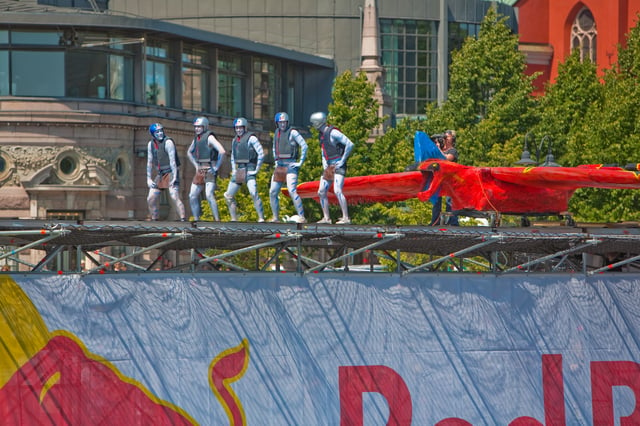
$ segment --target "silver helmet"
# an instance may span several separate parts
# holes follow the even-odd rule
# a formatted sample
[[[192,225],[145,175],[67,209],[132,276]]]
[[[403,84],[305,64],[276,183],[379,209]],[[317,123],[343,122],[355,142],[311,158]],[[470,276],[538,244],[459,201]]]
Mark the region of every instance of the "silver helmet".
[[[323,112],[314,112],[310,117],[310,119],[311,125],[317,129],[319,129],[324,125],[326,124],[327,118],[326,114]]]
[[[203,133],[208,129],[209,122],[207,118],[205,117],[197,117],[193,122],[194,129],[196,134],[199,135]]]
[[[234,119],[233,126],[237,136],[240,137],[245,133],[248,126],[248,122],[246,118],[242,117],[241,117]]]

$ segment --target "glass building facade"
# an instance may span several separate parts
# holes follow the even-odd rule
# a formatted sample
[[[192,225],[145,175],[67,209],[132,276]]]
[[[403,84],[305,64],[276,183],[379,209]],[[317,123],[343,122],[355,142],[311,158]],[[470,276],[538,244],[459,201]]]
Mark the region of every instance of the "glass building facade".
[[[331,95],[300,90],[307,87],[330,92],[331,87],[314,84],[308,71],[278,57],[259,54],[260,49],[245,52],[205,43],[201,40],[176,39],[175,34],[145,31],[112,31],[56,25],[55,30],[31,29],[0,29],[0,76],[0,95],[109,99],[218,114],[229,117],[243,115],[250,119],[269,121],[277,110],[288,110],[301,124],[310,111],[326,108]],[[212,0],[212,13],[184,14],[184,10],[199,10],[195,0],[181,0],[161,8],[155,0],[97,2],[60,0],[37,0],[37,4],[130,15],[152,12],[151,16],[159,21],[178,22],[186,27],[224,34],[307,54],[330,58],[335,63],[334,76],[349,68],[355,71],[359,68],[363,0],[349,0],[333,6],[319,2],[302,1],[286,10],[265,10],[276,6],[245,0],[242,15],[231,13],[226,0]],[[477,35],[481,21],[488,7],[495,4],[503,14],[512,14],[512,8],[507,5],[479,0],[435,0],[401,3],[378,0],[380,61],[385,71],[384,91],[392,100],[392,114],[399,116],[422,115],[426,104],[446,98],[446,68],[439,63],[443,57],[450,64],[451,51],[460,47],[466,37]],[[46,62],[48,73],[44,78],[39,78],[37,63]],[[446,15],[446,43],[441,43],[439,30]],[[299,83],[295,79],[306,79],[306,85]],[[324,76],[322,82],[333,78]]]
[[[223,46],[206,45],[195,40],[176,39],[175,34],[161,35],[135,31],[119,32],[87,29],[77,30],[73,27],[51,29],[35,26],[31,29],[15,28],[0,28],[0,96],[29,97],[44,97],[120,101],[152,106],[213,114],[231,118],[241,116],[269,125],[277,111],[291,108],[292,116],[302,117],[311,111],[311,107],[306,107],[303,92],[305,71],[310,67],[302,63],[248,51],[241,51]],[[311,66],[313,73],[323,72],[324,90],[327,98],[334,73],[331,61],[319,59],[327,65],[321,67]]]
[[[382,65],[386,72],[385,87],[386,93],[393,99],[393,110],[399,115],[415,115],[424,113],[426,103],[437,100],[437,22],[433,21],[399,20],[390,20],[382,19],[380,24],[381,32]]]

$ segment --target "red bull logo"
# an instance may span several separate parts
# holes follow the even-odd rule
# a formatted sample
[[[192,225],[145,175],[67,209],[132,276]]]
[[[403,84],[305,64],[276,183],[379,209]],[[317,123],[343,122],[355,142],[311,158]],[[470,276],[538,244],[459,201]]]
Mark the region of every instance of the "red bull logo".
[[[362,394],[368,392],[379,393],[385,397],[389,407],[388,426],[412,426],[412,404],[409,390],[401,376],[393,370],[385,366],[353,366],[339,368],[339,373],[341,426],[363,424]],[[611,426],[615,425],[613,390],[614,386],[624,386],[632,390],[635,396],[636,404],[632,413],[619,419],[621,425],[640,425],[640,409],[637,404],[640,399],[640,364],[628,361],[591,361],[591,373],[593,424],[601,426]],[[528,416],[519,417],[510,421],[506,418],[504,424],[511,426],[566,426],[564,384],[562,364],[562,354],[542,355],[542,385],[544,397],[544,422]],[[467,420],[455,417],[439,420],[435,426],[473,426]]]
[[[130,425],[134,418],[136,424],[175,425],[196,425],[196,421],[180,408],[155,396],[141,384],[125,376],[107,360],[89,352],[75,336],[65,331],[49,332],[40,315],[27,296],[14,281],[7,276],[0,276],[0,297],[5,308],[0,310],[0,333],[3,343],[0,347],[0,418],[4,424],[33,425],[49,424],[64,425],[95,424]],[[220,401],[229,417],[231,425],[247,425],[241,403],[229,385],[240,378],[247,369],[249,360],[249,345],[246,339],[239,345],[223,352],[214,359],[210,367],[210,380],[211,388]]]

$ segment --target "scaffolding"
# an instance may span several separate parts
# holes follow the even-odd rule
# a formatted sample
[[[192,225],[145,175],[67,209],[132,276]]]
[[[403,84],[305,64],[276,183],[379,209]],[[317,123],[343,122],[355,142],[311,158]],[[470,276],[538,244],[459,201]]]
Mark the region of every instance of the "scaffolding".
[[[27,220],[0,220],[0,265],[8,265],[11,273],[74,273],[87,274],[116,272],[123,269],[138,272],[236,272],[267,271],[306,274],[336,271],[410,274],[420,272],[485,272],[499,274],[528,272],[597,274],[609,271],[637,273],[640,269],[640,230],[637,226],[509,227],[464,226],[460,227],[435,226],[337,225],[281,223],[207,222],[190,223],[176,222],[116,221],[75,222]]]

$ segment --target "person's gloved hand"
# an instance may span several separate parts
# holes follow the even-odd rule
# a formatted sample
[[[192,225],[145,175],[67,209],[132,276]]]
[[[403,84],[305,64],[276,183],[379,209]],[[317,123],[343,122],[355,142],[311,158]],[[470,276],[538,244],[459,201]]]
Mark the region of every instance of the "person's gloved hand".
[[[149,189],[156,189],[157,187],[154,180],[149,178],[147,180],[147,184]]]

